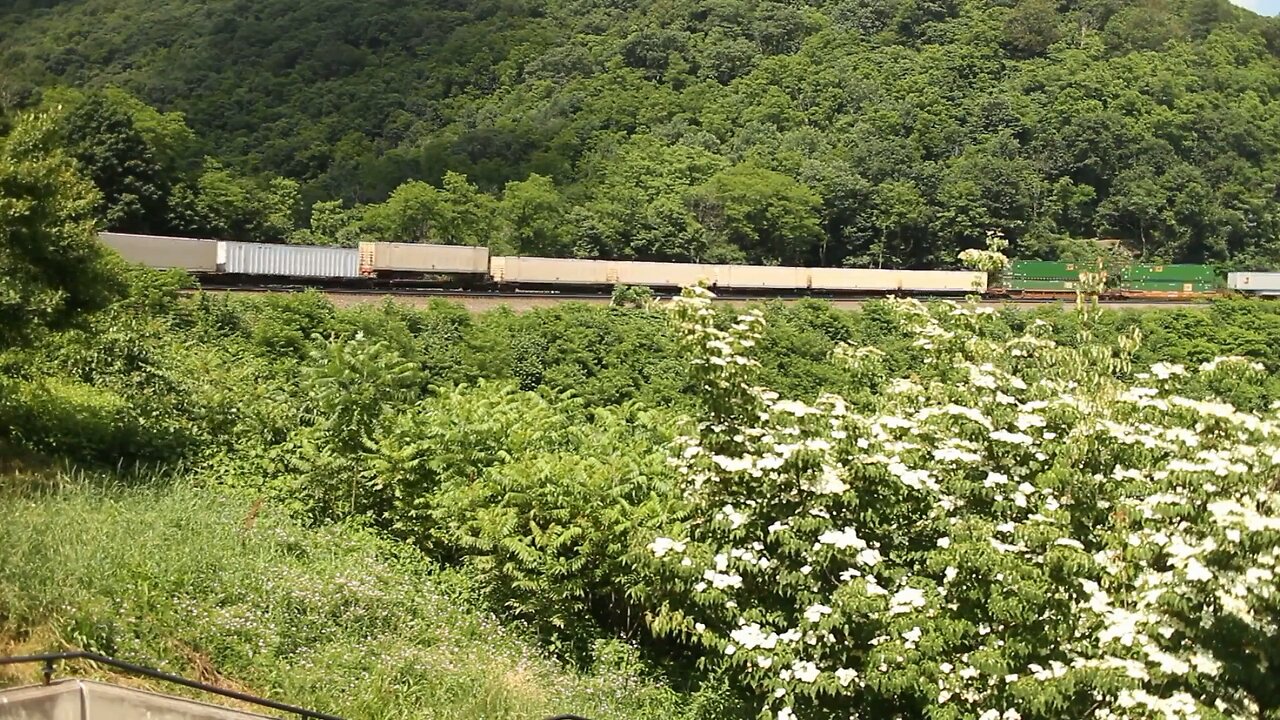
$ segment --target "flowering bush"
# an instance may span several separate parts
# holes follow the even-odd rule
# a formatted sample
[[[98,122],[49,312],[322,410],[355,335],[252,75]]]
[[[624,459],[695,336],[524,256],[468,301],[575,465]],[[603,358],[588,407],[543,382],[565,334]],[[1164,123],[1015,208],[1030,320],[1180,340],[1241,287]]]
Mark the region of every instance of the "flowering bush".
[[[986,240],[987,248],[983,249],[970,248],[960,252],[958,258],[964,266],[979,271],[987,273],[990,281],[994,282],[997,276],[1009,266],[1009,260],[1002,252],[1007,246],[1009,242],[997,231],[988,231]]]
[[[836,358],[873,390],[856,400],[827,395],[810,404],[785,399],[752,384],[763,317],[748,312],[727,329],[716,328],[708,292],[691,288],[671,305],[706,398],[706,415],[673,454],[695,514],[649,546],[668,593],[653,626],[702,644],[734,667],[761,699],[765,716],[792,718],[1176,718],[1275,717],[1280,706],[1277,569],[1280,534],[1280,422],[1274,406],[1264,413],[1245,413],[1222,399],[1218,390],[1261,381],[1261,365],[1226,357],[1193,369],[1161,363],[1141,372],[1129,360],[1141,340],[1134,332],[1111,346],[1088,341],[1070,349],[1053,343],[1042,320],[1017,337],[999,334],[989,308],[949,303],[928,307],[911,300],[888,301],[895,321],[914,334],[924,360],[909,377],[890,377],[875,349],[844,349]]]

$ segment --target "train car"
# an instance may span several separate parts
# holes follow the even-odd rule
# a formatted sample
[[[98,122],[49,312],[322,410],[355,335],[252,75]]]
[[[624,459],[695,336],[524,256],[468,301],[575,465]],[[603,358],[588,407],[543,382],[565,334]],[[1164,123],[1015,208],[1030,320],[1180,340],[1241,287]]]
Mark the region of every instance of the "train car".
[[[918,292],[934,294],[965,294],[986,291],[988,282],[986,274],[981,272],[957,271],[917,271],[874,269],[835,268],[809,268],[809,285],[812,290],[854,293],[885,293]]]
[[[999,293],[1023,297],[1049,297],[1075,294],[1079,286],[1079,278],[1082,272],[1097,272],[1096,268],[1085,264],[1048,261],[1013,260],[1001,277]]]
[[[618,261],[609,263],[610,283],[676,289],[697,284],[704,281],[713,285],[716,279],[716,266],[691,263],[674,263]]]
[[[299,278],[352,279],[359,277],[359,251],[355,248],[323,247],[220,241],[218,245],[217,265],[219,274]]]
[[[1263,296],[1280,297],[1280,272],[1234,272],[1227,275],[1227,287],[1238,292]]]
[[[715,276],[711,283],[714,288],[745,291],[773,290],[790,291],[801,291],[809,289],[809,269],[800,267],[777,266],[716,265],[710,267],[715,269]]]
[[[387,279],[407,279],[424,280],[457,277],[472,282],[487,276],[490,271],[490,261],[488,247],[480,247],[407,243],[361,242],[358,249],[359,275]]]
[[[1213,269],[1205,265],[1187,264],[1136,264],[1127,266],[1121,271],[1118,294],[1125,297],[1182,298],[1208,297],[1217,293],[1218,281]]]
[[[182,269],[194,273],[213,273],[217,271],[218,261],[218,244],[216,240],[103,232],[98,235],[102,243],[115,251],[126,261],[157,269]]]
[[[490,259],[489,274],[491,282],[499,286],[540,286],[601,287],[617,284],[616,275],[610,272],[610,262],[599,260],[583,260],[520,256],[495,256]]]

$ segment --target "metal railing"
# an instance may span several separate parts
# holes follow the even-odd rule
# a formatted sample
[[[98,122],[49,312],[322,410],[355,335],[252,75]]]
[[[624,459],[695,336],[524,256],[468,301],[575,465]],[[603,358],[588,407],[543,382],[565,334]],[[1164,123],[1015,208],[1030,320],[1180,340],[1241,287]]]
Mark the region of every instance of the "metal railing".
[[[43,663],[43,683],[48,686],[53,680],[55,665],[58,661],[75,660],[86,660],[130,673],[168,682],[301,717],[306,720],[345,720],[341,717],[197,681],[96,653],[84,651],[63,652],[4,657],[0,657],[0,666],[33,663]],[[572,714],[558,714],[542,720],[589,720],[584,717]]]

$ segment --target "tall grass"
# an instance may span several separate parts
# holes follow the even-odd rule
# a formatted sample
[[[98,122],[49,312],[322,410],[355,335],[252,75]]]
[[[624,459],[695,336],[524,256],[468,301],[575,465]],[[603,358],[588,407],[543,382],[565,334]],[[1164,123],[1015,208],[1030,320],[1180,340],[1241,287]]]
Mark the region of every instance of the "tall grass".
[[[278,699],[353,718],[526,719],[563,711],[603,719],[671,718],[686,715],[679,695],[650,678],[624,646],[605,648],[591,672],[574,672],[552,661],[491,618],[469,608],[461,579],[432,569],[426,559],[356,527],[301,528],[269,507],[257,507],[254,502],[190,488],[101,490],[83,487],[39,497],[10,494],[0,499],[0,631],[8,642],[83,648],[248,689]]]

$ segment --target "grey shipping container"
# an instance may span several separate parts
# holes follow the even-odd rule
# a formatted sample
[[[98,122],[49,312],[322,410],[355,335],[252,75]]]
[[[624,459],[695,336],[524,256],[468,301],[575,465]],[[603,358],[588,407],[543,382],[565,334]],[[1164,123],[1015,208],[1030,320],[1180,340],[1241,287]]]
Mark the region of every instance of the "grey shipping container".
[[[180,268],[193,272],[215,272],[217,268],[218,244],[215,240],[103,232],[99,236],[100,241],[117,252],[126,261],[158,269]]]
[[[1228,288],[1246,293],[1269,295],[1280,295],[1280,273],[1272,272],[1236,272],[1228,274]]]
[[[359,276],[359,252],[354,248],[323,247],[219,241],[218,246],[218,268],[221,273],[290,277],[339,278],[354,278]]]

